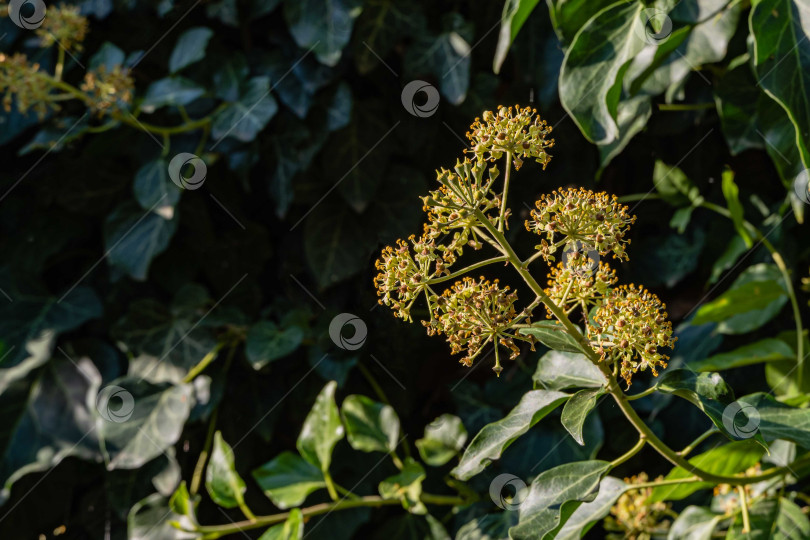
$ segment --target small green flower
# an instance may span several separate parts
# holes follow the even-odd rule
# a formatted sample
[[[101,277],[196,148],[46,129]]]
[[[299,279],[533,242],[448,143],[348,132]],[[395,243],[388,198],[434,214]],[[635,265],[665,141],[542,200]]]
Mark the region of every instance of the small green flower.
[[[671,504],[663,502],[648,502],[653,490],[652,486],[638,489],[631,489],[623,493],[611,509],[610,514],[605,520],[605,530],[620,533],[607,535],[608,540],[649,540],[660,535],[665,535],[669,528],[669,521],[665,519],[671,511]],[[625,479],[625,483],[632,485],[648,482],[648,475],[643,472],[638,475]]]
[[[86,73],[81,89],[90,95],[93,99],[92,108],[95,112],[102,114],[112,108],[121,108],[132,101],[134,83],[127,71],[116,65],[112,70],[108,71],[105,65],[100,65],[97,70]]]
[[[88,19],[80,14],[79,6],[59,5],[48,9],[47,14],[42,24],[36,31],[44,48],[57,44],[70,52],[82,51],[81,43],[85,40],[88,29]]]
[[[560,246],[577,242],[592,247],[602,255],[612,252],[614,258],[628,260],[625,247],[630,241],[625,238],[629,226],[635,222],[636,217],[630,215],[627,207],[619,204],[616,196],[610,196],[606,193],[598,193],[582,188],[557,189],[551,193],[542,195],[536,203],[536,209],[531,212],[532,220],[526,220],[526,229],[546,238],[536,247],[547,261],[554,261],[554,254]]]
[[[488,110],[483,113],[483,121],[477,117],[466,136],[471,142],[473,152],[480,161],[496,161],[509,151],[512,155],[515,170],[519,170],[525,158],[534,159],[545,168],[552,157],[545,151],[554,145],[554,139],[545,140],[552,129],[536,114],[536,110],[529,107],[507,107],[499,106],[496,114]]]
[[[58,104],[54,103],[49,96],[51,88],[50,84],[46,78],[41,76],[39,63],[29,64],[25,55],[18,53],[9,56],[0,52],[0,90],[3,94],[3,107],[8,112],[12,109],[12,103],[16,102],[17,109],[23,114],[31,107],[42,120],[50,110],[59,110]]]
[[[610,286],[616,283],[617,279],[615,272],[607,264],[599,262],[597,268],[593,268],[593,262],[586,254],[575,252],[564,264],[560,262],[550,270],[548,285],[545,291],[554,303],[566,310],[582,305],[589,306],[594,304],[608,292]],[[554,318],[551,310],[547,307],[548,318]]]
[[[669,357],[658,352],[660,348],[673,348],[676,338],[672,338],[672,325],[667,319],[666,307],[655,294],[651,293],[642,287],[636,287],[632,284],[611,289],[598,306],[594,318],[597,327],[588,328],[593,333],[590,337],[603,361],[619,362],[621,375],[629,387],[633,373],[649,368],[656,377],[658,366],[665,368]]]

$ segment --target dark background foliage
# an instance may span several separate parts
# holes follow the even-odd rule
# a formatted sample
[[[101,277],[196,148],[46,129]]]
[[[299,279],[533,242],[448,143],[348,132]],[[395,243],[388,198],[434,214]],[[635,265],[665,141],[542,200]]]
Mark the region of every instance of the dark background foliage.
[[[542,351],[527,351],[496,380],[484,359],[468,370],[457,363],[442,340],[428,338],[419,324],[405,325],[376,303],[373,261],[381,248],[420,230],[423,217],[420,200],[440,167],[450,167],[466,147],[465,130],[477,115],[500,104],[534,105],[554,128],[553,160],[545,172],[530,162],[517,174],[510,203],[515,215],[508,237],[527,255],[536,241],[521,225],[537,195],[561,186],[584,186],[622,195],[652,191],[656,160],[679,167],[707,200],[725,204],[719,181],[725,165],[734,169],[747,217],[763,227],[798,277],[810,265],[807,237],[793,217],[782,220],[777,211],[786,199],[782,173],[760,136],[743,143],[715,107],[692,110],[659,110],[666,97],[655,92],[643,132],[610,160],[586,139],[556,95],[564,45],[574,36],[555,33],[544,5],[532,11],[497,76],[492,69],[502,13],[501,2],[334,0],[329,13],[316,1],[113,2],[102,0],[79,3],[91,23],[80,61],[85,64],[109,42],[131,59],[146,51],[132,71],[138,97],[164,98],[154,83],[169,76],[169,60],[180,36],[194,27],[212,30],[202,56],[180,70],[191,118],[206,116],[223,100],[248,104],[250,79],[262,77],[271,97],[258,111],[257,127],[221,139],[216,125],[202,152],[209,173],[202,189],[179,193],[170,182],[163,217],[153,212],[139,222],[158,196],[136,180],[145,165],[197,149],[200,131],[171,135],[168,155],[161,157],[164,139],[127,125],[97,135],[85,131],[85,122],[62,138],[85,109],[72,103],[40,122],[34,114],[2,113],[0,191],[0,288],[0,338],[2,342],[0,474],[8,489],[0,513],[0,536],[14,538],[54,537],[63,524],[66,538],[124,538],[129,509],[152,493],[171,494],[179,478],[189,480],[205,440],[213,409],[218,409],[217,427],[235,448],[237,467],[249,484],[247,500],[256,513],[272,513],[272,505],[253,484],[248,472],[294,444],[304,418],[325,381],[338,380],[340,394],[376,395],[366,371],[383,387],[412,442],[440,413],[458,414],[471,435],[509,410],[532,385],[531,374]],[[731,221],[698,207],[680,232],[668,223],[678,207],[658,198],[630,204],[639,218],[632,230],[631,263],[618,265],[622,281],[643,282],[666,301],[675,324],[693,317],[695,307],[721,293],[746,266],[771,260],[761,245],[726,264],[717,259],[737,238]],[[555,421],[536,426],[471,486],[485,494],[488,480],[501,471],[528,478],[556,464],[595,456],[610,460],[627,450],[631,429],[607,401],[586,425],[588,447],[579,447]],[[176,413],[174,399],[195,405],[186,415],[144,426],[156,443],[121,449],[140,432],[124,433],[115,450],[99,449],[97,434],[81,438],[97,421],[83,391],[98,388],[126,375],[146,379],[136,400],[160,395]],[[349,538],[404,537],[401,508],[335,513],[311,537]],[[712,103],[725,89],[728,62],[746,51],[747,26],[741,22],[729,41],[727,54],[678,81],[683,103]],[[642,403],[655,431],[677,448],[705,430],[706,420],[684,402],[658,399]],[[387,463],[374,470],[377,456],[353,452],[345,444],[336,448],[333,473],[338,482],[368,493],[394,469]],[[743,345],[751,336],[721,336],[710,327],[682,325],[673,363],[700,361],[715,350]],[[326,331],[334,315],[353,312],[368,325],[368,340],[352,353],[335,348]],[[403,86],[416,78],[437,86],[443,97],[436,113],[423,119],[409,114],[400,100]],[[178,382],[223,336],[244,338],[230,362],[221,354],[192,388]],[[25,32],[2,18],[1,50],[25,50],[45,67],[54,63],[54,49],[39,51]],[[726,378],[740,395],[763,389],[762,365],[736,370]],[[277,358],[250,354],[250,346],[267,346],[261,332],[289,337],[295,345]],[[670,468],[650,450],[623,473],[665,474]],[[147,119],[153,126],[182,124],[177,107],[159,107]],[[491,509],[479,507],[442,517],[449,532]],[[770,337],[794,324],[787,308],[756,331]],[[228,521],[205,496],[198,513],[207,524]],[[426,479],[426,489],[440,493],[449,466]],[[64,79],[80,80],[83,67],[69,60]],[[116,457],[139,464],[136,468],[116,468]],[[23,377],[10,369],[29,361]]]

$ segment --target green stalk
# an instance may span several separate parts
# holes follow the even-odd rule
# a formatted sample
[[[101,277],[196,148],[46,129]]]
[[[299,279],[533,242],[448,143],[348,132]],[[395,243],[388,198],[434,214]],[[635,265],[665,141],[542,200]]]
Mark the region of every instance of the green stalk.
[[[503,233],[505,224],[505,215],[507,208],[506,204],[507,200],[511,171],[512,153],[508,151],[506,154],[506,165],[504,179],[504,186],[502,194],[501,206],[499,215],[498,230]]]

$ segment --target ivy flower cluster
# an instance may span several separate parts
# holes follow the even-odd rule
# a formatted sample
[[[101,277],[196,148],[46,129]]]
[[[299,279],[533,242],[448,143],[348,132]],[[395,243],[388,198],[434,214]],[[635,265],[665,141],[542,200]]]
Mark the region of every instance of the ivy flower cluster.
[[[21,113],[25,113],[29,108],[35,110],[41,121],[51,109],[58,109],[57,105],[50,100],[49,95],[51,88],[47,78],[41,76],[40,67],[37,63],[30,64],[25,55],[18,53],[9,56],[0,52],[0,90],[3,94],[3,107],[6,112],[11,112],[12,104],[16,102],[16,106]]]
[[[134,83],[127,70],[115,65],[112,70],[108,70],[105,65],[101,65],[94,71],[88,72],[81,86],[81,90],[87,93],[91,100],[90,105],[93,111],[102,114],[113,108],[124,108],[126,104],[131,103],[134,90]]]
[[[453,354],[466,352],[466,356],[459,361],[467,367],[471,366],[474,359],[488,342],[493,341],[511,350],[510,359],[517,357],[520,352],[514,342],[513,336],[506,333],[518,313],[514,306],[518,295],[507,287],[500,289],[497,279],[492,283],[481,277],[480,281],[467,277],[456,282],[437,299],[433,318],[430,322],[422,321],[428,329],[428,335],[439,334],[446,335]],[[503,370],[497,360],[493,369],[498,375]]]
[[[83,42],[88,32],[88,19],[80,14],[79,6],[59,5],[54,7],[49,7],[42,24],[36,31],[41,43],[42,47],[48,47],[57,44],[69,52],[76,52],[81,51]]]
[[[665,519],[671,512],[671,504],[663,502],[648,502],[653,490],[652,486],[638,489],[632,489],[623,493],[611,509],[610,514],[605,520],[605,529],[618,533],[606,536],[610,540],[649,540],[659,534],[665,533],[669,528],[669,522]],[[647,474],[643,472],[624,480],[628,484],[636,484],[647,483],[649,479]]]
[[[536,115],[537,111],[529,107],[524,108],[499,106],[497,112],[485,111],[481,119],[477,118],[466,135],[471,142],[472,151],[480,161],[494,161],[499,159],[507,152],[511,154],[515,170],[519,170],[525,158],[534,159],[545,168],[552,157],[545,151],[554,145],[554,139],[545,139],[552,129],[546,122]]]
[[[547,261],[555,261],[554,254],[562,244],[580,242],[586,246],[591,246],[603,256],[612,252],[614,258],[628,260],[625,248],[630,241],[626,237],[628,227],[635,222],[635,216],[631,216],[627,207],[619,204],[616,196],[611,196],[605,193],[598,193],[582,188],[559,189],[544,195],[536,202],[536,209],[531,212],[532,219],[525,222],[527,230],[545,237],[536,248]],[[554,242],[560,236],[564,236],[562,240]]]
[[[589,306],[594,304],[607,293],[610,287],[617,282],[616,272],[605,263],[601,262],[596,263],[585,254],[579,251],[574,251],[568,258],[565,263],[561,262],[551,268],[548,281],[548,287],[544,290],[551,300],[567,312],[578,306]],[[546,306],[549,319],[553,316],[552,311]]]
[[[482,245],[473,229],[480,224],[474,212],[475,208],[485,213],[494,208],[498,208],[501,201],[492,191],[492,187],[499,174],[497,167],[487,168],[483,162],[474,163],[468,159],[457,161],[454,171],[440,169],[437,173],[437,181],[441,184],[438,190],[430,191],[428,196],[422,198],[429,222],[425,225],[425,232],[430,238],[437,239],[445,236],[454,230],[452,239],[445,245],[440,245],[439,249],[449,254],[452,258],[463,253],[463,246],[468,245],[478,250]]]
[[[418,239],[413,235],[406,241],[398,239],[396,247],[386,247],[374,265],[380,272],[374,279],[380,303],[392,307],[396,316],[408,321],[412,321],[410,311],[411,307],[420,294],[427,291],[429,279],[450,272],[446,269],[450,266],[436,249],[434,241],[424,235]],[[413,248],[412,254],[410,244]]]
[[[637,287],[632,284],[611,289],[599,305],[593,317],[597,327],[592,329],[598,352],[603,361],[618,362],[620,366],[620,374],[629,387],[633,373],[649,368],[656,377],[658,367],[665,368],[669,357],[658,352],[662,348],[672,348],[677,338],[673,338],[671,322],[667,321],[666,305],[654,294],[641,287]]]

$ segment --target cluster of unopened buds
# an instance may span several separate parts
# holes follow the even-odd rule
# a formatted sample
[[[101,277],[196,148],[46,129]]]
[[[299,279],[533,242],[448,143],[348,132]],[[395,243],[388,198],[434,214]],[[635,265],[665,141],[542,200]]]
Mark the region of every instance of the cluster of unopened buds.
[[[422,198],[428,219],[423,235],[384,249],[376,265],[380,272],[374,279],[381,303],[392,307],[396,315],[411,322],[413,302],[424,296],[429,319],[421,321],[430,334],[445,335],[453,353],[466,353],[460,362],[468,367],[488,344],[494,345],[496,374],[502,371],[497,348],[505,347],[513,359],[521,353],[515,341],[535,342],[533,336],[520,334],[518,330],[529,325],[533,309],[543,301],[549,317],[566,317],[579,309],[585,323],[584,339],[602,362],[613,367],[630,386],[632,374],[648,369],[655,375],[668,359],[659,349],[673,347],[672,329],[663,304],[655,295],[635,285],[614,287],[619,279],[609,265],[598,258],[611,253],[615,259],[627,260],[628,228],[636,219],[614,196],[581,188],[560,189],[541,196],[525,227],[543,238],[535,256],[519,262],[503,236],[510,213],[505,202],[512,165],[518,170],[524,158],[533,158],[545,167],[551,157],[545,152],[555,141],[546,138],[551,129],[530,109],[500,107],[498,112],[484,112],[483,120],[476,119],[468,134],[476,158],[457,162],[453,170],[440,169],[436,174],[440,187]],[[460,276],[468,271],[497,261],[511,263],[523,273],[529,261],[541,257],[551,266],[546,289],[542,293],[535,288],[537,300],[523,310],[516,309],[517,293],[488,280]],[[451,273],[449,269],[468,247],[478,250],[487,244],[494,246],[501,256]],[[507,156],[503,185],[499,180],[502,172],[490,161]],[[557,264],[556,252],[562,248],[563,256]],[[457,277],[447,288],[442,285]]]

